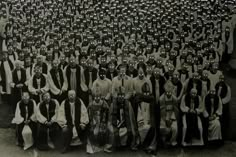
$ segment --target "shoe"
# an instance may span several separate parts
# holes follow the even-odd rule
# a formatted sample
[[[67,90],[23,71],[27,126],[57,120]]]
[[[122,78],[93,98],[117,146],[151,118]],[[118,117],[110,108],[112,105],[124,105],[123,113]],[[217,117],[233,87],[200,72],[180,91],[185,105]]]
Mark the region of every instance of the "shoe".
[[[104,152],[107,153],[112,153],[112,152],[111,148],[104,148]]]
[[[67,152],[67,148],[65,147],[64,147],[61,152],[61,154],[65,154]]]

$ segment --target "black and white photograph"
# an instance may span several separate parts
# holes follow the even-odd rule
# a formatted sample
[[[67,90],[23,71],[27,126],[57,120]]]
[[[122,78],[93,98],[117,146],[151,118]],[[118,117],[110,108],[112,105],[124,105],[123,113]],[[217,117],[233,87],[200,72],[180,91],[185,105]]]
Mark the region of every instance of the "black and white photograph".
[[[236,0],[0,0],[0,157],[139,157],[236,157],[236,151]]]

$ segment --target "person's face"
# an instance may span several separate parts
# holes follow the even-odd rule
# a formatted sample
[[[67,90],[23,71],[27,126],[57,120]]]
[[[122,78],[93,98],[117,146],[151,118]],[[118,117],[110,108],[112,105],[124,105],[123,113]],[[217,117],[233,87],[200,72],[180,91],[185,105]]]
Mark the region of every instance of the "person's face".
[[[203,80],[207,80],[208,78],[208,73],[203,73]]]
[[[209,92],[211,97],[214,97],[216,93],[215,90],[212,90]]]
[[[74,102],[76,97],[76,96],[75,92],[69,92],[68,94],[68,98],[70,102]]]
[[[35,72],[36,76],[39,76],[37,77],[41,76],[42,72],[42,68],[40,67],[36,67]]]
[[[139,73],[139,79],[142,80],[144,79],[144,74],[143,70],[140,70]]]
[[[63,54],[60,58],[60,62],[63,63],[65,62],[65,56]]]
[[[172,95],[172,92],[171,91],[167,91],[166,94],[169,99]]]
[[[109,64],[109,66],[108,67],[111,72],[113,72],[115,68],[115,65],[113,64]]]
[[[150,74],[148,75],[152,74],[152,67],[151,66],[147,66],[146,72],[148,73],[146,74]]]
[[[74,58],[70,58],[70,65],[71,67],[75,67],[76,65],[75,58],[73,57]]]
[[[117,97],[118,101],[119,102],[123,102],[125,97],[125,94],[123,93],[119,93]]]
[[[22,97],[22,101],[26,104],[28,104],[30,98],[29,93],[23,93]]]
[[[222,74],[219,78],[220,82],[224,82],[225,80],[225,79],[223,75]]]
[[[37,59],[37,63],[41,64],[43,62],[42,57],[38,57]]]
[[[28,56],[25,60],[25,62],[26,66],[32,65],[31,64],[31,58],[29,57]]]
[[[101,58],[101,64],[106,64],[106,58]]]
[[[53,61],[52,65],[54,69],[58,69],[59,64],[58,61]]]
[[[195,98],[197,95],[198,94],[194,91],[195,92],[191,92],[191,98]]]
[[[47,60],[50,61],[53,59],[53,55],[52,52],[48,52],[47,56]]]
[[[45,93],[47,94],[44,94],[43,99],[46,103],[49,103],[51,98],[49,93]]]
[[[21,68],[21,63],[16,63],[15,66],[16,66],[16,70],[20,70]]]
[[[178,82],[179,78],[178,74],[174,74],[173,77],[173,82],[176,83]]]
[[[95,102],[98,103],[100,102],[101,97],[97,95],[97,96],[94,97]]]
[[[121,69],[120,67],[120,73],[119,73],[121,77],[124,77],[126,73],[126,68],[122,67]]]
[[[104,80],[106,75],[105,76],[105,72],[101,71],[100,73],[99,71],[99,76],[101,80]]]

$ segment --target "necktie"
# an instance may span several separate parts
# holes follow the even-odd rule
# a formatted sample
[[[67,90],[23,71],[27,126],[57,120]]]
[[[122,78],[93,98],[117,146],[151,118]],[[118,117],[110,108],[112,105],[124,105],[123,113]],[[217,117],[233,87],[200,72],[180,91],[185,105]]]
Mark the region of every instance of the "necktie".
[[[26,116],[25,120],[29,119],[28,118],[28,107],[26,105],[25,107],[26,112]]]

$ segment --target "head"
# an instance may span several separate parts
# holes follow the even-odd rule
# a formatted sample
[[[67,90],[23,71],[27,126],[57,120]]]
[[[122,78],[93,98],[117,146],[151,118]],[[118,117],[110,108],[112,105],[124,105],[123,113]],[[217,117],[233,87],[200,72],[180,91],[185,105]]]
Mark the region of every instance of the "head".
[[[199,74],[197,72],[193,73],[193,74],[192,78],[193,76],[193,81],[197,81],[199,78]]]
[[[219,64],[216,62],[212,64],[211,72],[212,71],[214,73],[216,73],[217,72],[219,68]]]
[[[42,67],[40,65],[36,65],[34,69],[34,70],[36,77],[40,77],[42,73]]]
[[[43,62],[43,56],[42,55],[38,55],[36,59],[37,59],[37,63],[40,64],[44,63]]]
[[[50,93],[48,92],[47,92],[43,94],[43,101],[47,103],[49,103],[51,99]]]
[[[66,58],[64,54],[61,54],[60,57],[60,61],[61,63],[65,63],[66,59]]]
[[[16,70],[20,70],[22,66],[22,62],[18,60],[16,60],[15,63],[15,68]]]
[[[69,63],[70,67],[74,68],[75,66],[76,68],[76,60],[74,56],[72,55],[69,59]]]
[[[142,93],[145,95],[149,96],[151,93],[150,87],[148,83],[146,82],[145,82],[142,87]]]
[[[126,74],[126,66],[121,66],[119,71],[119,75],[120,77],[124,77]]]
[[[93,62],[90,58],[87,62],[87,66],[89,70],[93,70],[94,66]]]
[[[190,94],[191,98],[195,98],[197,95],[197,91],[194,87],[192,90],[191,88]]]
[[[215,97],[216,93],[215,89],[211,89],[209,92],[210,97],[213,98]]]
[[[68,98],[70,102],[75,102],[76,96],[76,92],[74,90],[70,90],[69,92],[68,90]]]
[[[153,71],[153,76],[157,79],[159,79],[161,74],[160,69],[159,68],[155,68]]]
[[[129,69],[131,70],[135,69],[135,62],[132,60],[130,60],[128,66],[129,64]]]
[[[52,68],[56,70],[58,70],[59,62],[59,60],[53,60],[52,64]]]
[[[103,80],[106,78],[106,69],[104,68],[100,68],[99,71],[99,77],[102,81]]]
[[[125,99],[124,100],[125,96],[125,91],[124,87],[119,87],[119,89],[117,95],[117,99],[119,103],[123,103]]]
[[[140,80],[143,80],[145,76],[144,71],[142,68],[139,68],[138,72],[138,76]]]
[[[32,57],[29,56],[25,57],[25,66],[30,66],[32,62],[31,59],[31,58]]]
[[[220,82],[224,82],[225,80],[225,79],[224,75],[220,75],[219,78]]]
[[[28,92],[23,92],[22,95],[22,99],[23,103],[28,104],[29,100],[30,100],[30,96]]]
[[[110,72],[114,72],[115,70],[115,64],[112,62],[110,62],[108,66],[108,68]]]
[[[206,70],[204,70],[202,74],[202,78],[203,80],[207,80],[208,78],[208,71]]]
[[[177,83],[179,79],[179,74],[176,70],[173,74],[173,75],[172,79],[173,83]]]

